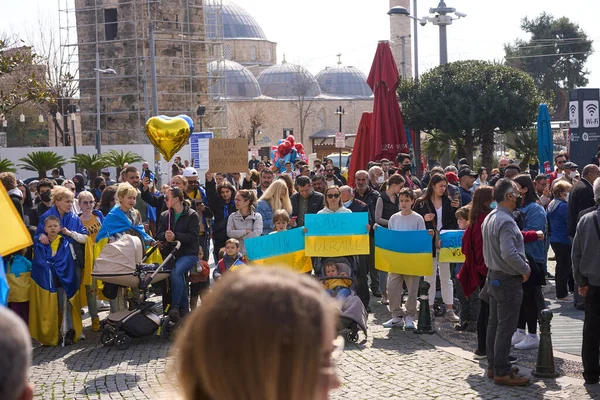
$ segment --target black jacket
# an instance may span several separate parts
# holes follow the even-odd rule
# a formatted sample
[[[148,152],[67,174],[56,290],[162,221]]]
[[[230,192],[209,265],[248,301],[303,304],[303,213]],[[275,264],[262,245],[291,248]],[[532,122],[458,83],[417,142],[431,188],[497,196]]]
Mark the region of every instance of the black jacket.
[[[251,169],[257,169],[257,167],[260,162],[260,160],[254,160],[250,159],[248,163],[248,168]]]
[[[335,185],[339,187],[343,186],[343,184],[341,180],[334,174],[332,177]],[[327,185],[327,176],[325,176],[325,181]]]
[[[253,189],[253,181],[245,179],[243,179],[242,184],[242,189],[249,190],[256,190],[257,198],[257,199],[261,197],[263,195],[263,191],[260,185],[255,189]]]
[[[351,205],[347,208],[349,209],[353,212],[368,212],[368,209],[367,204],[359,200],[354,199]]]
[[[170,216],[170,229],[175,235],[175,240],[180,241],[181,245],[180,249],[174,254],[177,257],[188,255],[198,255],[199,247],[199,242],[200,222],[198,214],[184,202],[184,210],[175,223],[175,212],[172,208],[169,215],[169,211],[164,211],[160,216],[157,235],[157,240],[162,241],[166,240],[165,233],[168,229],[169,225],[168,221]],[[169,252],[167,248],[162,256],[166,256]]]
[[[236,192],[233,191],[230,202],[227,204],[224,203],[222,197],[217,193],[216,186],[216,182],[214,179],[211,181],[206,181],[205,187],[208,199],[214,218],[214,222],[212,226],[213,234],[213,238],[217,240],[218,242],[227,240],[227,222],[229,215],[233,214],[237,210],[235,206],[234,200]]]
[[[455,215],[456,209],[451,206],[451,199],[445,195],[442,199],[442,230],[454,230],[458,229],[457,219]],[[413,209],[424,218],[426,214],[432,213],[435,215],[433,220],[429,222],[425,221],[426,228],[436,230],[437,228],[437,214],[434,205],[430,199],[426,199],[415,204]],[[434,257],[436,252],[435,239],[434,237],[432,253],[433,252]]]
[[[315,214],[319,211],[324,208],[324,195],[320,193],[313,190],[308,198],[308,205],[306,214]],[[300,194],[295,192],[290,198],[292,206],[292,216],[299,217],[299,212]]]
[[[582,178],[581,180],[574,185],[569,195],[568,208],[568,234],[571,238],[575,236],[578,218],[580,212],[595,205],[595,203],[592,185],[586,180]]]
[[[355,199],[364,202],[367,206],[369,214],[369,222],[372,227],[374,223],[374,217],[376,204],[379,197],[379,192],[373,189],[369,186],[367,190],[363,196],[359,194],[356,188],[354,188]]]

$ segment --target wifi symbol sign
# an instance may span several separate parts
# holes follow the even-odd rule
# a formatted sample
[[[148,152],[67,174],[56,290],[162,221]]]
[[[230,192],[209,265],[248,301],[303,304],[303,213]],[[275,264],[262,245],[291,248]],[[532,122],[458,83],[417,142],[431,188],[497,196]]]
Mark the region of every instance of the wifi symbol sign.
[[[600,126],[599,109],[599,104],[598,100],[587,100],[583,102],[584,113],[583,120],[583,128],[596,128]]]
[[[577,115],[577,106],[573,104],[570,107],[570,114],[572,117],[576,117]]]
[[[594,117],[596,114],[598,110],[598,105],[593,103],[589,103],[591,104],[587,104],[585,108],[590,117]]]

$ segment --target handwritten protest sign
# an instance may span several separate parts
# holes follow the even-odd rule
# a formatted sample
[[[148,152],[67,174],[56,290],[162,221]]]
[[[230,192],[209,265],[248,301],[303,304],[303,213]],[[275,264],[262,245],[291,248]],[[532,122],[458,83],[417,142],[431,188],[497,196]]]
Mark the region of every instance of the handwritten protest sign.
[[[369,254],[369,237],[367,229],[368,217],[368,213],[346,213],[344,214],[309,214],[305,215],[305,224],[307,231],[305,238],[305,251],[307,256],[335,257],[339,256]]]
[[[462,246],[462,240],[464,232],[463,230],[444,230],[440,232],[440,237],[441,243],[439,261],[441,262],[458,263],[462,263],[465,261],[465,257],[461,250]]]
[[[266,266],[277,266],[283,265],[299,272],[308,272],[312,270],[312,263],[310,258],[305,255],[304,246],[304,233],[302,227],[296,229],[248,239],[244,240],[248,258],[252,264]]]
[[[401,231],[391,230],[381,227],[377,227],[374,237],[375,241],[375,265],[377,269],[382,271],[405,275],[424,276],[429,276],[433,274],[432,251],[432,238],[427,230],[411,231]]]
[[[247,140],[242,138],[243,139],[210,139],[209,144],[209,170],[215,172],[227,173],[244,172],[248,170],[248,145]]]

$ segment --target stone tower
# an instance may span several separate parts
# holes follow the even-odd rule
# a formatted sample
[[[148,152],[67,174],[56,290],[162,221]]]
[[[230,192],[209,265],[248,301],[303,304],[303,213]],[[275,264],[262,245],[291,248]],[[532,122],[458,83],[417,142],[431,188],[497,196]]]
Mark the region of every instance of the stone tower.
[[[207,63],[222,52],[222,35],[215,34],[207,41],[207,31],[220,32],[218,19],[213,19],[212,27],[206,25],[204,15],[205,2],[214,7],[219,0],[74,0],[74,8],[61,10],[65,14],[72,13],[70,24],[76,28],[77,38],[75,45],[71,39],[71,45],[77,49],[81,118],[84,144],[94,144],[97,116],[97,78],[95,70],[98,56],[100,70],[113,69],[99,75],[100,113],[102,144],[143,143],[147,141],[144,131],[145,120],[152,116],[152,86],[150,60],[149,24],[153,25],[155,55],[158,114],[172,116],[187,114],[197,122],[196,110],[201,104],[206,107],[204,126],[217,132],[221,124],[215,116],[223,107],[212,103],[206,94],[208,84]]]
[[[411,23],[412,19],[406,16],[392,15],[390,18],[390,44],[395,60],[400,72],[402,71],[402,43],[404,39],[405,68],[407,77],[412,77],[413,73],[412,64],[412,38]],[[390,8],[397,6],[405,7],[412,15],[411,0],[390,0],[389,4]]]

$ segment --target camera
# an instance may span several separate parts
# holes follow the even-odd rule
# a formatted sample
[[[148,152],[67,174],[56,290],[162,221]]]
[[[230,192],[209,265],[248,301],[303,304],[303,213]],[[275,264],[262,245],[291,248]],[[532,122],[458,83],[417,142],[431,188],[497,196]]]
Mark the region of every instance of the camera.
[[[427,23],[428,22],[427,19],[423,18],[418,20],[421,26],[425,26]]]
[[[467,16],[466,14],[456,11],[455,12],[455,16],[456,14],[459,18],[463,18]]]

